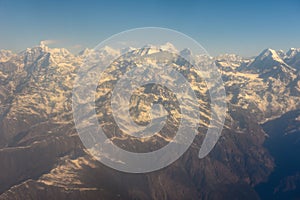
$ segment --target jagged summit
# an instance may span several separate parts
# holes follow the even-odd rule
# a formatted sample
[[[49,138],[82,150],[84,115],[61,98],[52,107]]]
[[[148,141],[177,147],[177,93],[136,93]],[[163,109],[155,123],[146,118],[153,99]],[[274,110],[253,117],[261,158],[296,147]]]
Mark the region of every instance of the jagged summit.
[[[49,54],[49,62],[54,64],[58,64],[58,65],[64,60],[75,59],[74,61],[76,61],[76,58],[70,51],[65,48],[52,48],[48,47],[46,43],[43,41],[41,41],[39,45],[35,47],[31,48],[28,48],[24,51],[20,53],[23,54],[25,58],[31,58],[31,57],[36,59],[36,58]]]
[[[98,50],[96,50],[100,53],[107,55],[118,55],[120,53],[118,49],[114,49],[114,48],[108,46],[104,46],[104,47]]]
[[[45,52],[52,54],[61,54],[62,56],[66,56],[70,54],[72,54],[65,48],[52,48],[48,47],[46,42],[45,41],[41,41],[38,47],[39,47]]]
[[[271,77],[277,79],[279,79],[284,82],[288,82],[294,78],[294,73],[295,69],[291,67],[283,61],[283,59],[279,56],[275,50],[269,48],[264,50],[263,50],[247,68],[247,70],[249,70],[255,73],[258,73],[261,78],[267,79]]]
[[[137,49],[133,47],[125,47],[127,48],[122,48],[120,51],[121,54],[123,54],[134,51]]]
[[[281,59],[284,59],[286,57],[286,53],[282,50],[280,50],[282,49],[276,51],[276,52],[278,55],[278,57],[279,55]]]
[[[285,62],[296,69],[300,69],[300,48],[296,49],[298,48],[292,48],[286,53]]]
[[[300,53],[300,48],[291,48],[287,51],[286,55],[289,57],[292,57],[299,53]]]
[[[92,49],[86,48],[82,50],[78,53],[78,56],[83,56],[87,55],[93,51]]]
[[[7,61],[15,55],[12,51],[8,50],[3,50],[5,49],[1,50],[0,51],[0,62],[6,62]]]
[[[186,57],[192,56],[192,51],[188,48],[186,48],[182,50],[181,49],[180,54],[181,56]]]
[[[48,47],[45,42],[46,41],[40,41],[39,46],[40,47],[43,49],[48,49]]]
[[[166,43],[161,45],[157,45],[149,44],[143,46],[142,48],[138,49],[134,47],[129,47],[122,49],[121,50],[122,55],[123,53],[128,52],[135,51],[134,54],[137,54],[142,56],[144,55],[148,55],[156,53],[163,51],[168,51],[174,53],[178,53],[178,50],[172,43],[168,42]]]
[[[254,60],[251,64],[250,62],[249,69],[259,70],[257,71],[259,72],[266,69],[278,66],[281,66],[292,70],[290,66],[287,65],[277,53],[275,50],[269,48],[264,50],[254,59]]]
[[[178,50],[172,43],[168,42],[160,46],[160,50],[161,49],[165,51],[178,52]]]
[[[280,57],[275,50],[269,48],[264,50],[258,55],[260,56],[257,56],[255,60],[258,61],[270,61],[270,60],[278,62],[283,63],[283,61]]]

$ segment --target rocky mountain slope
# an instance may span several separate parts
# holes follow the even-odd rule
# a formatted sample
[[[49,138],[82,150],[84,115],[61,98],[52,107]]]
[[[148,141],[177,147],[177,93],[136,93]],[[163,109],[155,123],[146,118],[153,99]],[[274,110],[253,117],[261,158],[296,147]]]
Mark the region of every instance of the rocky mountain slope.
[[[198,153],[210,115],[207,89],[201,80],[201,76],[184,62],[179,62],[176,56],[169,60],[173,67],[184,75],[192,84],[201,104],[200,110],[203,117],[200,122],[201,126],[193,144],[181,158],[171,165],[159,171],[146,174],[129,174],[118,172],[103,165],[88,154],[82,144],[75,129],[72,113],[72,89],[77,70],[87,54],[92,55],[98,60],[105,57],[119,55],[122,51],[107,47],[97,52],[87,49],[75,56],[65,49],[52,49],[43,45],[30,48],[16,55],[7,51],[1,51],[0,60],[0,199],[62,199],[259,199],[258,195],[253,186],[267,180],[274,167],[274,159],[263,145],[267,135],[260,124],[280,116],[289,111],[299,108],[299,81],[298,51],[294,49],[280,55],[275,51],[270,49],[264,50],[256,59],[247,59],[234,55],[226,55],[215,57],[199,58],[199,62],[215,62],[219,68],[226,88],[229,109],[222,135],[212,152],[203,159],[198,159]],[[141,88],[131,99],[132,116],[139,124],[148,123],[149,103],[155,101],[165,107],[170,116],[164,129],[165,134],[145,142],[125,137],[116,125],[110,113],[109,102],[112,88],[119,76],[139,63],[135,61],[127,64],[120,60],[108,69],[109,78],[99,80],[96,104],[99,121],[106,133],[118,145],[129,150],[141,151],[146,147],[151,150],[164,146],[176,129],[177,121],[176,111],[178,102],[167,89],[157,85],[149,85]],[[132,53],[147,57],[152,54],[148,47],[141,50],[132,49]],[[173,48],[169,43],[163,48]],[[180,53],[190,53],[187,49]]]

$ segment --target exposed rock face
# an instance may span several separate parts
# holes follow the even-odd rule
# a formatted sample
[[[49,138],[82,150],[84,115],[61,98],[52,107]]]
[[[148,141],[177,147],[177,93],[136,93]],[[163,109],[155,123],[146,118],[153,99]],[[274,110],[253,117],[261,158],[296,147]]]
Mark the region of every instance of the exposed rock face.
[[[93,50],[86,50],[76,57],[64,49],[50,49],[44,45],[27,50],[0,63],[0,171],[0,199],[193,199],[259,199],[253,187],[262,181],[266,181],[274,166],[273,159],[264,147],[265,133],[258,123],[298,108],[299,96],[291,86],[297,84],[296,71],[280,59],[280,70],[271,75],[263,70],[256,72],[249,69],[263,67],[265,60],[258,58],[254,60],[228,55],[216,59],[221,71],[227,89],[229,110],[222,136],[211,153],[203,159],[198,159],[198,152],[201,145],[210,115],[208,94],[199,74],[179,59],[172,60],[172,66],[183,74],[195,87],[193,88],[201,101],[201,126],[193,144],[181,158],[171,165],[159,171],[146,174],[127,174],[110,169],[92,158],[85,150],[76,132],[72,116],[71,95],[75,71],[82,62],[84,55]],[[122,62],[111,67],[109,74],[112,78],[99,81],[96,104],[99,121],[115,143],[131,150],[142,151],[145,146],[151,150],[159,148],[165,145],[176,129],[177,119],[175,112],[178,108],[176,99],[167,89],[157,85],[144,86],[131,97],[131,116],[137,123],[148,124],[147,114],[150,108],[149,103],[154,101],[163,105],[169,113],[173,113],[164,129],[167,134],[144,143],[127,138],[124,143],[124,135],[117,127],[109,111],[110,92],[118,77],[135,64]],[[94,52],[98,59],[109,54],[116,55],[121,52],[108,47],[99,52]],[[132,52],[147,56],[150,52],[146,49]],[[163,48],[174,48],[169,44]],[[204,58],[214,62],[214,58]],[[186,49],[184,53],[192,53]]]

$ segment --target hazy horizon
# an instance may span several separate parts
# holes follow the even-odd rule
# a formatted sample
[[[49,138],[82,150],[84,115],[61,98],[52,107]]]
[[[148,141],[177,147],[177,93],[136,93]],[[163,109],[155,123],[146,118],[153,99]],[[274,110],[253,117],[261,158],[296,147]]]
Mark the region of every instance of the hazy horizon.
[[[27,47],[21,50],[3,49],[0,48],[0,50],[8,50],[16,54],[20,53],[24,51],[28,48],[32,48],[40,46],[44,43],[43,45],[44,45],[51,49],[56,48],[62,48],[66,49],[71,53],[75,55],[78,55],[80,52],[85,50],[86,49],[92,49],[96,47],[81,47],[76,50],[65,47],[59,45],[55,45],[56,43],[57,42],[51,43],[53,41],[43,40],[39,42],[37,42],[39,43],[29,47]],[[253,58],[257,56],[261,53],[267,49],[271,49],[273,48],[265,48],[258,51],[258,53],[254,55],[242,55],[238,53],[232,52],[226,52],[214,55],[210,54],[209,55],[213,57],[221,56],[227,54],[232,54],[244,57],[245,58]],[[300,49],[299,47],[293,46],[287,49],[272,49],[278,51],[282,51],[285,53],[286,53],[291,49]],[[184,49],[178,49],[180,51]],[[119,49],[114,49],[117,50],[121,50]],[[48,42],[50,43],[47,43]]]

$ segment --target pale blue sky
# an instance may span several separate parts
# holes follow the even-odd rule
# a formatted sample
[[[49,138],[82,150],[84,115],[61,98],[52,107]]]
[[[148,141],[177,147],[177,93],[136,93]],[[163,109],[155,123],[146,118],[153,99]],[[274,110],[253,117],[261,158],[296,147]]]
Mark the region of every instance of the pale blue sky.
[[[18,51],[37,45],[42,40],[52,40],[56,42],[49,46],[65,47],[74,52],[86,47],[92,48],[111,35],[128,29],[147,26],[153,26],[169,28],[185,33],[195,39],[207,49],[210,54],[214,55],[222,53],[235,53],[246,56],[255,55],[265,48],[281,49],[286,50],[291,47],[300,47],[300,0],[274,1],[214,1],[194,1],[190,0],[176,1],[164,1],[160,0],[150,1],[125,0],[121,1],[112,0],[102,1],[71,1],[51,0],[47,1],[35,0],[0,0],[0,48]]]

